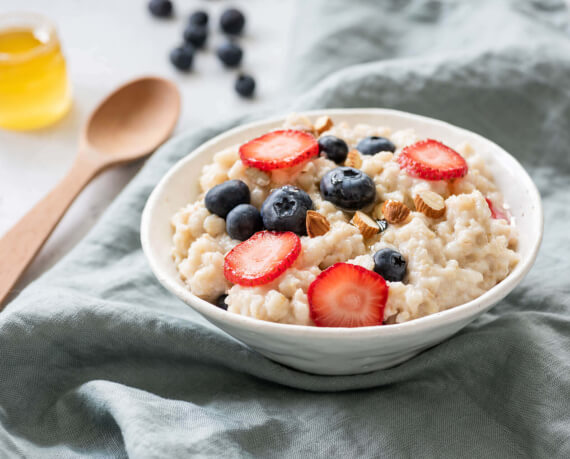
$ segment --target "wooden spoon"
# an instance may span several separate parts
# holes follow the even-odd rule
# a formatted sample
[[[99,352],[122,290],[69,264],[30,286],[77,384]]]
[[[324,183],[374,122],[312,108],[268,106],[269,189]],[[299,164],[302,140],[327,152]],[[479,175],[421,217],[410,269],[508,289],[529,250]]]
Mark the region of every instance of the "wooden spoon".
[[[167,139],[175,127],[180,111],[180,93],[172,82],[161,78],[145,77],[128,82],[109,95],[96,109],[89,118],[81,133],[79,145],[79,152],[71,169],[55,188],[39,202],[14,226],[0,240],[0,307],[15,284],[54,229],[70,205],[85,186],[98,174],[109,167],[130,162],[148,155]]]

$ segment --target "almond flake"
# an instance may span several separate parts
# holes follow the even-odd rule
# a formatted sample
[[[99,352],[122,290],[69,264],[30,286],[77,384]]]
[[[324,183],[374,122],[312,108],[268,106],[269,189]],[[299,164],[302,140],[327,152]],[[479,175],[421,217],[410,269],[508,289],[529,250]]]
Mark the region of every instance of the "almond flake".
[[[414,202],[417,210],[430,218],[441,218],[445,213],[445,202],[442,196],[432,191],[426,190],[421,190],[414,198]]]
[[[379,204],[375,206],[372,212],[372,216],[376,221],[384,219],[383,212],[383,205],[381,204]]]
[[[350,223],[358,228],[362,235],[365,240],[379,233],[380,229],[377,223],[370,217],[366,214],[360,211],[356,211]]]
[[[344,166],[359,169],[362,165],[362,159],[359,152],[357,150],[353,149],[354,150],[350,150],[344,163]]]
[[[403,203],[399,201],[393,200],[386,200],[382,205],[382,212],[386,221],[391,224],[396,224],[404,222],[408,217],[410,213],[410,209]]]
[[[330,224],[325,216],[317,212],[312,210],[308,210],[306,214],[306,225],[307,233],[311,238],[323,235],[327,233],[330,229]]]
[[[333,126],[333,122],[330,117],[326,116],[322,116],[318,118],[317,119],[314,124],[313,129],[317,135],[319,135],[324,132],[332,128]]]

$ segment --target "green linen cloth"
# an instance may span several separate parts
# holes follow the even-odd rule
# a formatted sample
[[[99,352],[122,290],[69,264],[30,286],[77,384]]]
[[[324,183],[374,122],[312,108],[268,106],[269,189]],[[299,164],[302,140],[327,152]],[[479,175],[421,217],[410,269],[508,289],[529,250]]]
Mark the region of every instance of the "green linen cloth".
[[[495,308],[449,340],[392,369],[356,376],[330,377],[311,375],[274,363],[221,332],[163,289],[151,274],[139,245],[140,213],[154,185],[173,163],[204,141],[237,123],[231,121],[174,138],[154,155],[87,236],[63,261],[28,288],[0,315],[0,457],[88,458],[253,457],[570,458],[570,127],[570,32],[568,11],[563,1],[418,1],[404,0],[364,1],[316,0],[299,2],[293,28],[288,79],[281,105],[276,104],[275,113],[326,107],[391,107],[438,118],[485,135],[517,156],[536,182],[544,199],[545,237],[536,264],[521,285]]]

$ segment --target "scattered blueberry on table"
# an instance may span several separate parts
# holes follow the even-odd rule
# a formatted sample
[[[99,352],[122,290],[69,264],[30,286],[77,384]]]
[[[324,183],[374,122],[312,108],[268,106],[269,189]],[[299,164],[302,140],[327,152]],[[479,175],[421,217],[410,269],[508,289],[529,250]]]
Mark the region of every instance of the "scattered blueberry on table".
[[[209,212],[217,215],[222,218],[226,218],[227,215],[232,209],[240,204],[250,204],[250,191],[246,183],[240,180],[233,180],[229,180],[215,186],[208,191],[205,196],[205,205]]]
[[[189,23],[197,25],[206,26],[208,23],[209,18],[208,13],[202,10],[198,10],[194,12],[189,16]]]
[[[375,253],[373,257],[375,265],[374,267],[374,271],[382,276],[386,281],[395,282],[402,281],[406,275],[407,263],[403,256],[398,251],[388,248],[384,248]]]
[[[235,8],[229,8],[223,12],[220,18],[220,26],[223,32],[228,34],[237,35],[241,33],[244,27],[245,23],[245,17],[242,12]]]
[[[240,63],[243,56],[243,52],[240,46],[235,43],[231,41],[227,41],[218,47],[216,52],[218,57],[221,61],[226,67],[237,67]]]
[[[243,97],[251,97],[254,92],[256,84],[254,79],[251,75],[240,74],[237,78],[235,84],[235,89],[237,93]]]
[[[328,201],[345,210],[356,210],[361,209],[373,203],[376,196],[376,188],[372,179],[365,173],[358,169],[347,167],[338,167],[327,172],[322,178],[320,184],[320,191],[323,198]]]
[[[208,28],[209,16],[207,11],[199,9],[194,11],[189,15],[187,24],[183,32],[183,37],[185,45],[177,47],[170,52],[169,58],[174,67],[181,71],[188,71],[192,68],[194,56],[197,49],[203,48],[208,38],[209,32]],[[216,48],[216,55],[225,67],[236,68],[240,66],[243,58],[243,49],[235,40],[236,36],[241,34],[246,22],[244,14],[236,8],[227,8],[221,15],[219,19],[220,28],[222,32],[233,37]],[[256,86],[256,80],[250,75],[239,73],[234,83],[234,88],[237,94],[245,98],[253,97]],[[147,7],[153,16],[163,18],[172,16],[174,7],[172,0],[150,0]]]
[[[319,146],[319,151],[325,155],[329,159],[333,161],[338,164],[342,163],[346,160],[349,150],[348,146],[344,140],[332,135],[328,135],[319,138],[318,142]]]
[[[177,47],[170,52],[170,60],[173,65],[179,70],[184,71],[188,71],[192,67],[193,57],[194,52],[192,47],[187,45]]]
[[[260,213],[257,208],[250,204],[240,204],[232,209],[226,216],[226,230],[231,238],[243,241],[249,238],[254,234],[263,229],[263,222]]]
[[[307,211],[313,209],[313,202],[309,195],[304,191],[296,187],[290,185],[286,185],[273,191],[264,202],[261,208],[261,214],[265,228],[274,231],[291,231],[299,235],[306,235],[306,217]]]
[[[148,8],[152,15],[156,17],[162,18],[171,17],[173,10],[173,6],[171,0],[151,0],[148,4]]]
[[[395,145],[388,139],[383,137],[377,136],[370,136],[364,138],[357,144],[356,149],[361,153],[365,155],[373,155],[383,151],[387,151],[394,152],[396,149]]]
[[[185,29],[183,35],[184,41],[191,44],[197,48],[203,47],[206,41],[208,34],[208,30],[206,26],[202,25],[195,24],[189,23]]]

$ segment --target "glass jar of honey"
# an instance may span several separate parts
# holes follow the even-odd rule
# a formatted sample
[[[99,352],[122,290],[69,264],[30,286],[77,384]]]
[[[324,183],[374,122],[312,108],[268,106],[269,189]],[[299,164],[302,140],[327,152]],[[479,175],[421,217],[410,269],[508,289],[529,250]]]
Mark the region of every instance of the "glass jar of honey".
[[[0,128],[19,130],[35,129],[49,125],[57,121],[69,110],[71,103],[71,95],[65,62],[55,28],[52,23],[41,15],[29,13],[13,13],[0,15]]]

